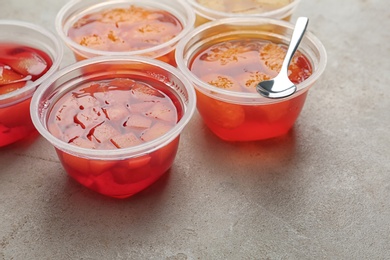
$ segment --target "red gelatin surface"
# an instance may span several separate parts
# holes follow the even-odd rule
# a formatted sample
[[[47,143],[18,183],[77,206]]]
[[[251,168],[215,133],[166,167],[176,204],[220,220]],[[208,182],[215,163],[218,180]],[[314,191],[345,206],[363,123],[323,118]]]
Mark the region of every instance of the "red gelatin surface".
[[[168,11],[131,5],[127,8],[116,8],[108,9],[86,15],[77,21],[68,31],[68,35],[72,40],[81,45],[89,48],[104,51],[125,52],[142,50],[162,44],[170,40],[176,36],[183,30],[183,26],[177,18]],[[161,60],[171,64],[175,62],[171,52],[161,57],[157,57]],[[85,58],[78,55],[75,56],[79,60]]]

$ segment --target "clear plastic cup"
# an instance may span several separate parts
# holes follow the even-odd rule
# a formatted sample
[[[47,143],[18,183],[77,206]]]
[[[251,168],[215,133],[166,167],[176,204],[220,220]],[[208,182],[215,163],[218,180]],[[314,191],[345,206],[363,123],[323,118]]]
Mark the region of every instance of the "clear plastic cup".
[[[307,30],[298,49],[307,59],[312,69],[312,74],[305,80],[297,85],[297,91],[291,96],[279,99],[271,99],[260,95],[253,88],[253,92],[236,91],[220,88],[209,84],[191,71],[191,67],[195,58],[205,49],[218,43],[224,43],[235,39],[240,40],[257,39],[275,43],[288,45],[293,31],[294,25],[288,22],[269,18],[228,18],[207,23],[197,28],[180,41],[176,49],[176,61],[179,69],[192,81],[197,93],[197,108],[203,120],[213,133],[225,141],[250,141],[266,139],[284,135],[291,129],[303,108],[308,91],[321,76],[326,66],[327,58],[324,46],[313,33]],[[211,65],[203,65],[210,70]],[[238,72],[243,68],[236,68]],[[251,83],[256,84],[257,80]],[[231,79],[235,81],[241,79]],[[257,56],[256,60],[261,58]]]
[[[195,20],[195,14],[190,5],[182,1],[172,0],[161,0],[157,1],[153,0],[110,0],[106,1],[94,0],[72,0],[62,7],[57,15],[55,23],[57,32],[62,39],[70,48],[74,53],[76,60],[80,60],[96,56],[117,55],[137,55],[150,57],[159,59],[174,66],[174,49],[178,41],[191,30],[193,29]],[[183,29],[172,38],[166,41],[165,40],[157,41],[149,46],[136,49],[127,49],[131,47],[121,47],[121,50],[111,50],[88,47],[80,44],[69,37],[69,32],[75,23],[87,15],[117,8],[128,8],[132,6],[153,10],[160,10],[165,11],[178,19]],[[141,38],[139,34],[140,28],[135,32],[129,33],[128,29],[123,29],[126,22],[130,22],[131,16],[128,20],[125,16],[124,18],[114,25],[117,26],[112,30],[107,35],[114,31],[115,35],[109,38],[120,36],[115,39],[125,39],[123,42]],[[158,36],[156,40],[166,36],[164,33]],[[119,19],[117,15],[113,15],[114,19]],[[149,29],[146,29],[144,35],[147,35]],[[97,35],[99,38],[101,35]],[[151,41],[150,39],[145,41]]]
[[[29,107],[32,95],[39,86],[58,69],[61,63],[63,55],[63,49],[59,39],[51,32],[37,25],[21,21],[13,20],[0,20],[0,44],[11,44],[16,47],[27,46],[42,51],[50,57],[52,64],[48,71],[39,78],[32,82],[30,82],[25,86],[5,94],[0,94],[0,147],[14,143],[25,138],[35,131],[35,129],[30,117]]]
[[[196,27],[206,22],[218,19],[237,17],[246,17],[250,16],[257,17],[262,17],[278,19],[289,21],[292,15],[296,9],[300,1],[301,0],[280,0],[276,1],[272,0],[261,0],[257,1],[247,0],[242,1],[232,0],[186,0],[194,9],[196,13]]]
[[[31,104],[31,115],[33,122],[41,135],[53,145],[64,168],[71,177],[86,187],[104,195],[117,198],[126,198],[146,188],[156,181],[170,168],[174,161],[179,143],[180,134],[193,115],[195,109],[196,97],[192,84],[179,70],[163,62],[145,57],[127,56],[100,56],[75,63],[59,71],[44,82],[34,95]],[[81,84],[118,78],[125,79],[132,79],[145,82],[152,86],[158,86],[161,91],[172,94],[177,100],[176,104],[181,112],[176,124],[166,133],[152,140],[124,148],[116,149],[83,148],[61,140],[54,134],[48,130],[51,123],[49,119],[51,111],[61,97],[72,91]]]

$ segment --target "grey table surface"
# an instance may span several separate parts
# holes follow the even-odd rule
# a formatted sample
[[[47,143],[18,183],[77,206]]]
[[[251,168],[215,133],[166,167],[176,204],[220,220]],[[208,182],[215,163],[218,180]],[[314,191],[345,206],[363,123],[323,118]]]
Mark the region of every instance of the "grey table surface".
[[[321,39],[328,52],[328,65],[322,77],[310,91],[306,104],[292,131],[284,137],[261,142],[229,143],[219,140],[205,127],[197,112],[182,135],[178,156],[170,171],[150,188],[127,200],[117,200],[102,196],[86,189],[68,177],[62,168],[50,144],[39,135],[33,142],[0,148],[0,259],[231,259],[390,259],[390,85],[390,17],[387,0],[302,0],[291,22],[301,15],[310,17],[309,29]],[[66,0],[0,0],[0,19],[16,19],[28,21],[47,27],[54,32],[54,18]],[[63,66],[74,62],[72,54],[66,49]]]

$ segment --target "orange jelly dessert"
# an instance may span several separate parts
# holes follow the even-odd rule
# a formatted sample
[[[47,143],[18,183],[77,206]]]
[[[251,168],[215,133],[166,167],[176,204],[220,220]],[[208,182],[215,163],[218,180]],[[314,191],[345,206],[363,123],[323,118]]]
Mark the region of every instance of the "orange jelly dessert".
[[[115,52],[125,52],[142,50],[152,48],[158,45],[164,44],[175,37],[183,30],[183,26],[177,18],[168,11],[151,8],[132,5],[126,8],[113,8],[85,15],[69,28],[68,35],[72,40],[83,46],[97,50]],[[160,57],[154,57],[169,63],[174,63],[174,58],[171,52]],[[77,56],[78,61],[87,57]],[[152,52],[150,55],[154,56]]]
[[[31,47],[14,43],[0,43],[0,95],[4,95],[15,91],[22,88],[38,79],[48,71],[52,65],[52,61],[49,55],[38,49]],[[0,107],[0,147],[10,144],[27,136],[34,128],[28,112],[31,99],[29,98],[11,106]]]
[[[248,14],[259,14],[276,10],[285,6],[292,2],[289,0],[239,0],[241,1],[233,0],[196,0],[199,4],[207,8],[221,12],[231,13]]]
[[[128,148],[152,141],[166,133],[173,128],[181,117],[183,112],[178,98],[172,93],[150,84],[145,80],[125,78],[114,78],[112,79],[103,79],[81,84],[62,96],[54,105],[49,115],[48,122],[48,130],[56,137],[68,143],[82,148],[104,150],[109,154],[111,150]],[[150,153],[122,160],[95,160],[91,158],[84,158],[56,149],[58,155],[69,175],[84,185],[100,193],[115,197],[125,197],[130,196],[126,192],[131,190],[135,193],[145,188],[158,179],[162,173],[169,169],[175,157],[178,146],[179,139],[178,137],[165,146]]]
[[[287,46],[259,39],[248,39],[244,40],[229,40],[213,44],[199,51],[193,58],[189,66],[192,73],[203,81],[220,89],[235,92],[251,92],[256,93],[256,85],[261,81],[270,79],[277,75],[280,69],[287,50]],[[197,90],[197,107],[206,124],[216,135],[225,140],[259,140],[278,136],[287,133],[294,123],[300,112],[305,100],[307,92],[292,98],[267,104],[255,105],[236,104],[213,98]],[[296,85],[311,76],[312,69],[309,61],[303,54],[297,51],[292,60],[289,67],[289,77]]]

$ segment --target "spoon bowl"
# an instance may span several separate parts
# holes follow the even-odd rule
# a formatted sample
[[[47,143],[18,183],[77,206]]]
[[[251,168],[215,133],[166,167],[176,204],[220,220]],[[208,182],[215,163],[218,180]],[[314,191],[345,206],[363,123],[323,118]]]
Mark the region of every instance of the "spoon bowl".
[[[270,80],[266,80],[259,83],[256,87],[257,92],[263,96],[270,98],[283,98],[294,94],[297,88],[295,84],[289,79],[288,74],[288,67],[302,39],[307,27],[308,23],[308,18],[304,17],[299,17],[297,20],[287,52],[285,57],[283,61],[281,69],[278,75],[274,78]]]

